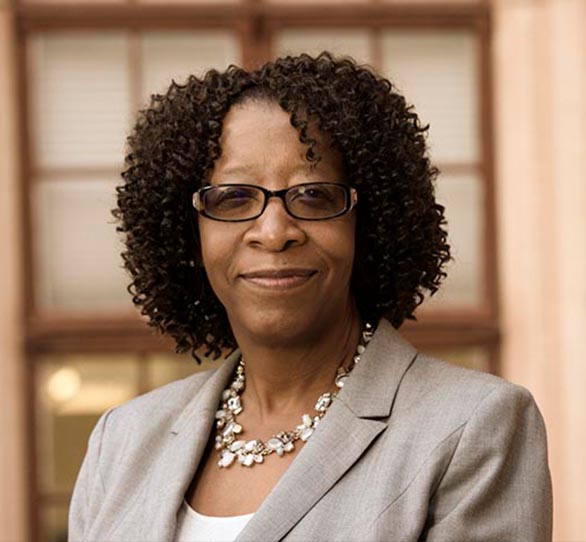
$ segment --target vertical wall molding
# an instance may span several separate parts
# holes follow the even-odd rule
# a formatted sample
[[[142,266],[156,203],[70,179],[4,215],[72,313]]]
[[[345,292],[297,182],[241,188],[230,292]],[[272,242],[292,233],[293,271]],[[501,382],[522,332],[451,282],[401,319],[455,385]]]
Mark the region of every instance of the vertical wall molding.
[[[0,105],[0,262],[0,381],[2,389],[0,395],[0,542],[27,541],[26,500],[26,487],[25,462],[29,459],[25,449],[24,390],[24,358],[22,350],[22,278],[21,199],[18,168],[19,154],[18,150],[15,49],[15,33],[14,14],[8,2],[0,5]]]
[[[554,540],[568,542],[584,540],[583,513],[586,498],[586,465],[583,460],[586,434],[583,418],[586,411],[586,395],[583,388],[586,377],[586,147],[586,3],[581,0],[494,0],[494,38],[497,204],[500,257],[502,344],[502,375],[527,387],[533,392],[546,420],[554,485]]]

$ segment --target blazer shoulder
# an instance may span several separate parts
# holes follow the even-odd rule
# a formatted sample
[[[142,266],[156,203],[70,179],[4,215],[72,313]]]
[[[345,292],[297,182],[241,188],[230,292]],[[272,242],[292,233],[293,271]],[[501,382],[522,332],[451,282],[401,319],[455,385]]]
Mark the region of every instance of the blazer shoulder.
[[[431,408],[444,419],[451,419],[454,424],[462,424],[467,422],[482,404],[492,404],[492,412],[499,412],[501,408],[518,409],[538,409],[531,392],[523,387],[491,374],[458,366],[423,354],[419,352],[406,375],[400,392],[404,406],[422,405]]]
[[[521,391],[526,389],[491,373],[458,365],[418,352],[412,368],[421,375],[425,374],[429,378],[433,378],[434,382],[445,385],[468,386],[491,391],[498,388]]]

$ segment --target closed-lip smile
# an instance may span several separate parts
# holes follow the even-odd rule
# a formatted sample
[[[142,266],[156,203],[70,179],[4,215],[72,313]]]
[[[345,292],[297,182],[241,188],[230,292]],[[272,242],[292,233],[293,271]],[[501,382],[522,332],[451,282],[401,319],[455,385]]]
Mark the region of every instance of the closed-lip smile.
[[[243,273],[240,276],[249,283],[263,288],[279,290],[293,288],[300,286],[308,282],[317,272],[315,269],[301,268],[274,268],[270,269],[265,269],[255,270]]]

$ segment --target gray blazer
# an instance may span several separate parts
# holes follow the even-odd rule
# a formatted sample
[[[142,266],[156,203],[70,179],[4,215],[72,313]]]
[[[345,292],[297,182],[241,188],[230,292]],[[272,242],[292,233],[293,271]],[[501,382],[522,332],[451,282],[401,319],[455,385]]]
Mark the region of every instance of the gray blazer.
[[[419,354],[383,319],[361,361],[313,435],[236,540],[241,541],[351,541],[534,542],[551,540],[552,500],[544,422],[529,391],[487,374],[466,370]],[[226,385],[238,359],[237,352],[218,368],[169,384],[106,413],[94,429],[71,503],[69,541],[134,541],[172,542],[176,526],[176,515],[208,441],[221,392]]]

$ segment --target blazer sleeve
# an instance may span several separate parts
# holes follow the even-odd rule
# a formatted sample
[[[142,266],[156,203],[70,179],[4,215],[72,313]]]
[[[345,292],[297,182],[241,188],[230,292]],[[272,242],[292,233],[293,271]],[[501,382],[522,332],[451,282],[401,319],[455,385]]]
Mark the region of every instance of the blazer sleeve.
[[[99,464],[101,450],[104,433],[108,418],[113,408],[102,415],[92,432],[89,440],[87,452],[78,475],[69,509],[68,536],[69,542],[86,542],[88,530],[92,519],[97,513],[99,504],[102,500],[105,492]]]
[[[495,388],[478,406],[463,429],[461,437],[448,466],[430,501],[428,521],[421,539],[428,542],[552,542],[552,491],[547,455],[546,433],[542,417],[530,393],[523,388],[508,384]]]

